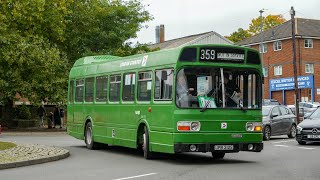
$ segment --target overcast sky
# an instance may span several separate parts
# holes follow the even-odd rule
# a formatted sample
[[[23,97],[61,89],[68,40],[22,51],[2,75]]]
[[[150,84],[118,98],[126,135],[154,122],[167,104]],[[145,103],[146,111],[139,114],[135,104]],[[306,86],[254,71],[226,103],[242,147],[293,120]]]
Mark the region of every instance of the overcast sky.
[[[288,21],[290,17],[289,11],[292,5],[296,12],[296,17],[311,19],[320,19],[320,0],[141,0],[146,6],[146,8],[155,19],[145,24],[149,28],[143,28],[138,34],[138,38],[133,40],[133,42],[148,43],[155,43],[155,25],[165,24],[165,40],[168,40],[190,35],[202,33],[210,31],[214,31],[224,36],[230,34],[240,28],[248,29],[248,26],[252,19],[260,16],[259,10],[266,9],[262,16],[282,14]]]

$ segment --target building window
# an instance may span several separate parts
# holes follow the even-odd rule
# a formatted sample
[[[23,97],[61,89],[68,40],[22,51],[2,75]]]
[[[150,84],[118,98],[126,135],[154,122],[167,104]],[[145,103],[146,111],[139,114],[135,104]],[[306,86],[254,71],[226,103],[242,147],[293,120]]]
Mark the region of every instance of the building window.
[[[304,47],[307,48],[313,48],[313,40],[311,39],[305,39],[304,42]]]
[[[166,69],[162,70],[157,70],[155,74],[156,75],[155,78],[154,95],[154,99],[157,100],[172,100],[172,96],[173,78],[173,69]]]
[[[277,76],[282,75],[282,66],[280,65],[278,66],[274,66],[274,75]]]
[[[260,53],[266,53],[267,51],[267,44],[262,44],[262,47],[261,44],[259,45]]]
[[[268,77],[268,68],[264,67],[263,70],[263,75],[264,77]]]
[[[151,96],[152,80],[152,72],[150,71],[148,72],[143,72],[139,73],[138,82],[138,101],[149,101],[151,100]]]
[[[314,64],[305,64],[305,73],[314,73]]]
[[[125,101],[134,101],[135,95],[135,90],[136,74],[134,73],[127,73],[129,74],[124,74],[123,77],[124,80],[123,83],[122,100]]]
[[[282,49],[282,45],[281,41],[277,41],[273,43],[273,47],[274,51],[278,51]]]

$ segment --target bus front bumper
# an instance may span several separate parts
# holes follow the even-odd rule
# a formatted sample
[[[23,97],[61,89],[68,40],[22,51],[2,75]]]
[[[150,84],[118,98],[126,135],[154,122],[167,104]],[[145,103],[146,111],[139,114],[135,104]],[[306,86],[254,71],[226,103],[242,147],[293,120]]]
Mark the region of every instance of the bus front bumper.
[[[189,144],[181,143],[178,143],[174,144],[174,149],[175,153],[188,152],[217,152],[230,153],[242,151],[261,152],[261,151],[263,148],[263,143],[231,143],[223,144],[219,143],[215,144],[211,143],[201,144]]]

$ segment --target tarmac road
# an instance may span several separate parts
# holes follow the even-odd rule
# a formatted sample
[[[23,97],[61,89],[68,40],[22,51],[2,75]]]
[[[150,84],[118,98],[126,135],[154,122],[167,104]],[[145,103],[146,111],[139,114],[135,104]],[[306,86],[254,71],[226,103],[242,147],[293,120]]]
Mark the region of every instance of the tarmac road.
[[[109,147],[108,149],[94,150],[94,151],[86,149],[83,141],[78,140],[63,133],[51,133],[6,133],[1,135],[0,140],[21,143],[30,143],[62,147],[70,151],[70,157],[62,160],[41,164],[10,169],[0,170],[0,179],[3,180],[64,180],[112,180],[137,179],[142,180],[157,179],[187,180],[201,179],[246,180],[250,179],[254,180],[258,179],[265,180],[269,179],[312,180],[320,180],[320,144],[315,144],[303,146],[299,145],[294,139],[289,139],[284,136],[273,138],[269,141],[265,142],[265,149],[260,153],[243,152],[231,154],[227,154],[223,160],[213,160],[210,153],[187,153],[175,155],[159,154],[157,158],[153,160],[145,160],[139,152],[133,149],[118,147]]]

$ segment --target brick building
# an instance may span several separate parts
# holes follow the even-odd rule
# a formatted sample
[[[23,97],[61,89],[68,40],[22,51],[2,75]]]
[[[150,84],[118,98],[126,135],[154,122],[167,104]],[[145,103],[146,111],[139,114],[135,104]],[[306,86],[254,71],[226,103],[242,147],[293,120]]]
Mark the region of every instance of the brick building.
[[[294,83],[293,54],[292,31],[292,25],[290,20],[280,25],[237,43],[237,45],[240,45],[260,50],[263,60],[265,76],[264,81],[264,98],[271,98],[276,99],[284,105],[294,104]],[[320,20],[296,18],[295,21],[295,29],[294,29],[296,41],[296,58],[299,88],[299,101],[320,101]],[[259,45],[262,41],[262,46]]]

